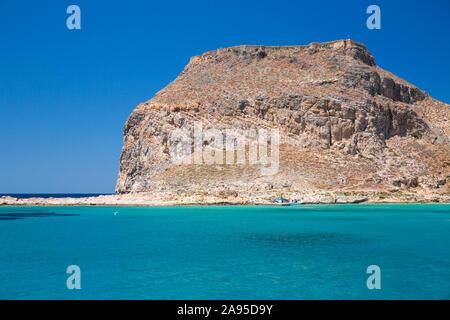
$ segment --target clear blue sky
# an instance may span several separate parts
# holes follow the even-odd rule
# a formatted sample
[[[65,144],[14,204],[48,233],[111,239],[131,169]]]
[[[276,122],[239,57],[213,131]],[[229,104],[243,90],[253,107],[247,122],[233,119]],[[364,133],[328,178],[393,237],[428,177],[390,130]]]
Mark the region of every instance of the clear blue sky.
[[[0,193],[113,192],[118,171],[119,158],[122,145],[122,130],[125,120],[136,105],[149,99],[178,75],[192,56],[217,48],[243,44],[282,45],[295,45],[349,38],[365,44],[375,57],[377,64],[425,90],[432,96],[445,102],[450,103],[450,0],[422,1],[263,1],[149,1],[80,1],[24,1],[0,0],[0,126],[1,130],[0,159]],[[81,9],[81,30],[67,30],[66,25],[66,7],[76,3]],[[381,9],[381,30],[367,30],[366,25],[366,7],[376,3]]]

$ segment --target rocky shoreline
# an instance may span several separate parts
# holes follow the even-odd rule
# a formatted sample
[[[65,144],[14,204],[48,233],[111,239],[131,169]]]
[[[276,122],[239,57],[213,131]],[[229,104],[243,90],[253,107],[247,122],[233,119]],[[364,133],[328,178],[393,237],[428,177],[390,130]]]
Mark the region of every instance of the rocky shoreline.
[[[74,198],[16,198],[8,196],[0,197],[0,206],[137,206],[146,206],[150,207],[167,206],[198,206],[221,205],[273,205],[272,201],[275,197],[271,194],[235,195],[230,195],[226,196],[217,194],[202,195],[196,194],[181,197],[175,194],[164,192],[156,192],[154,193],[136,193],[117,195],[102,195],[94,197]],[[437,197],[424,193],[406,193],[378,191],[342,192],[324,192],[320,191],[306,194],[288,195],[284,194],[283,196],[291,200],[296,199],[302,204],[381,204],[385,203],[394,204],[401,204],[450,203],[450,197]]]

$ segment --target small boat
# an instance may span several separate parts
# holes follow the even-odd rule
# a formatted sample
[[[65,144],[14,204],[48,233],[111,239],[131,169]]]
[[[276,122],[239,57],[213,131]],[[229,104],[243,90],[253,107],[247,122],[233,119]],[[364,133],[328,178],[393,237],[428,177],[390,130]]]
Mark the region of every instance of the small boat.
[[[289,206],[292,204],[289,201],[289,200],[282,198],[278,198],[272,201],[272,203],[276,205],[285,206]]]

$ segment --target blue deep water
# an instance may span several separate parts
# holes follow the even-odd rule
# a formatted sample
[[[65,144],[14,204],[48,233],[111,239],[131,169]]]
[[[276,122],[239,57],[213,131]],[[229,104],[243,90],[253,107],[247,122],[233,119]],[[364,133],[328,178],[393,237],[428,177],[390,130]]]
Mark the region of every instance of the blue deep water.
[[[450,299],[450,205],[302,205],[290,207],[234,206],[144,208],[140,207],[0,207],[0,299]],[[68,265],[79,265],[81,272],[81,290],[69,290],[66,285]],[[369,290],[365,283],[370,275],[365,272],[369,265],[378,265],[381,271],[381,289]]]

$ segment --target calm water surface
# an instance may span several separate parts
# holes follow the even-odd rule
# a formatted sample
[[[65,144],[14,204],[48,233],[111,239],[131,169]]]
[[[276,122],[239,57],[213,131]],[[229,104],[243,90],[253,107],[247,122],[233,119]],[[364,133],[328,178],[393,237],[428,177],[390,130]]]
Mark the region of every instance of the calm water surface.
[[[99,207],[0,207],[0,299],[362,299],[450,299],[450,205],[305,205],[293,207],[169,207],[165,208]],[[66,267],[77,264],[81,269],[81,290],[68,290],[66,286]],[[377,264],[381,269],[381,290],[368,290],[366,286],[366,267]]]

